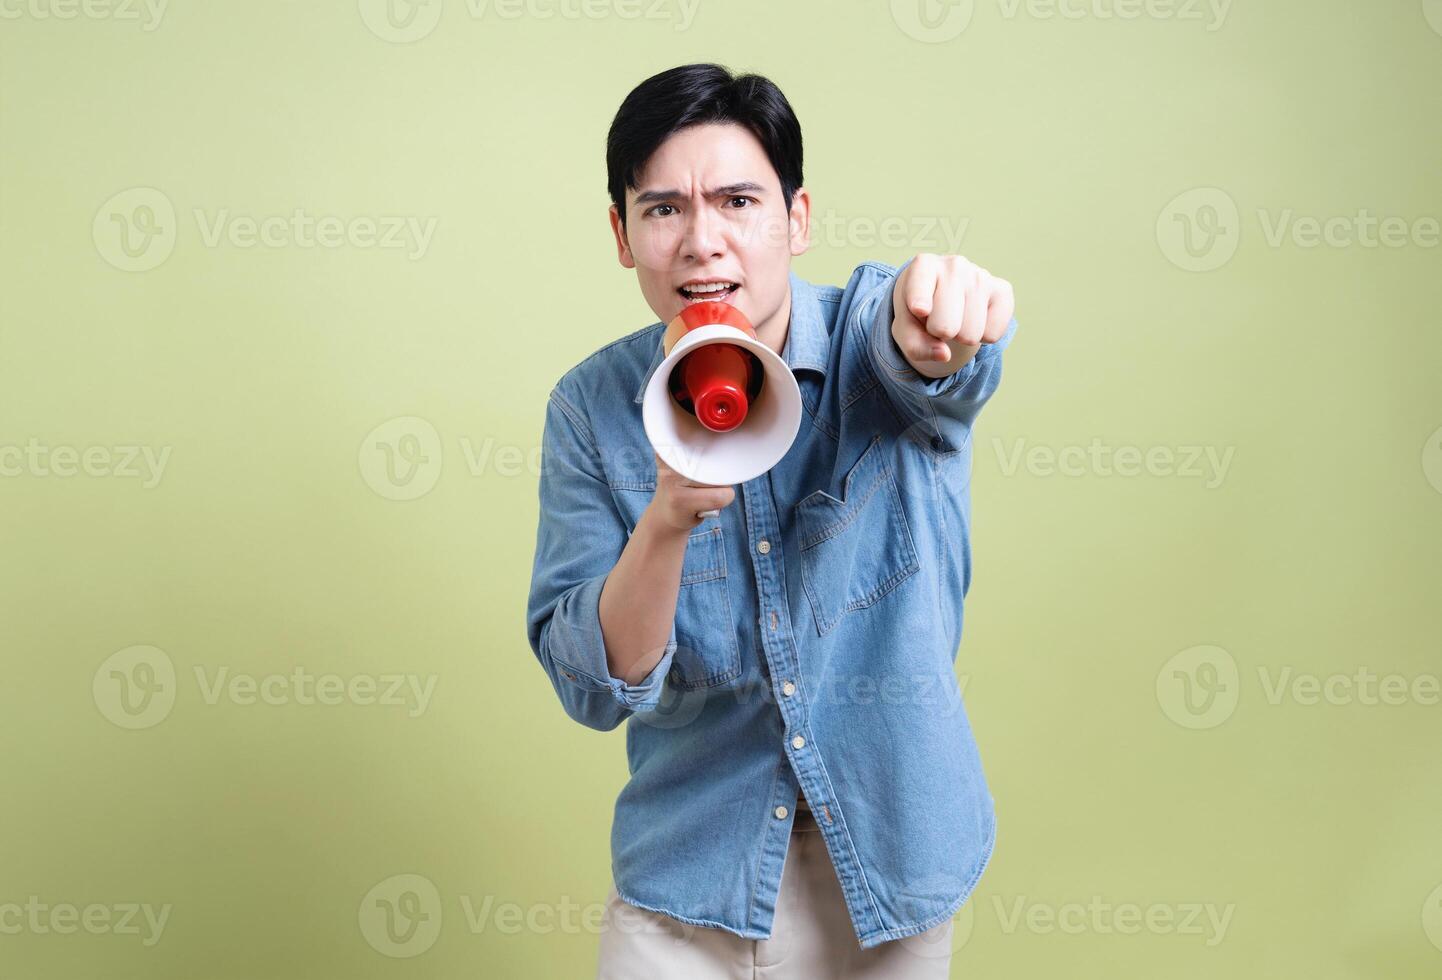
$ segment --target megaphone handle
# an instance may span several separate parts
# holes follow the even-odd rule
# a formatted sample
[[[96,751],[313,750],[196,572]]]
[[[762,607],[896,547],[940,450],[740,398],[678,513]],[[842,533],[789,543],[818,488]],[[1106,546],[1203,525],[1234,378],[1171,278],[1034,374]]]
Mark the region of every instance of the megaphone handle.
[[[697,513],[698,518],[719,517],[719,509],[712,509],[698,512]]]

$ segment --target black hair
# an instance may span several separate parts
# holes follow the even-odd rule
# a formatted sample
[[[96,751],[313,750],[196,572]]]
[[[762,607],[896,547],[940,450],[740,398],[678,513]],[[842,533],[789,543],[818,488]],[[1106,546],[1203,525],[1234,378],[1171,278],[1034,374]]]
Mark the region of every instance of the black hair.
[[[609,193],[624,226],[626,215],[625,190],[636,188],[639,173],[660,145],[677,131],[697,124],[727,122],[743,125],[759,140],[779,178],[786,211],[790,211],[793,194],[802,186],[802,137],[799,122],[786,98],[771,80],[756,74],[735,75],[718,64],[691,64],[671,68],[644,80],[629,93],[614,116],[607,138],[606,153]]]

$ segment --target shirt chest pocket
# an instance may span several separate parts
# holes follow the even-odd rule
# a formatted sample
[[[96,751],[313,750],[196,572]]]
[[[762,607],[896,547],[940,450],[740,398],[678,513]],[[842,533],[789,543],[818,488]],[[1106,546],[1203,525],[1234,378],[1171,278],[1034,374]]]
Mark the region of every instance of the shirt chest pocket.
[[[888,465],[880,435],[874,437],[845,477],[840,500],[820,488],[797,502],[796,515],[802,582],[814,614],[818,634],[824,635],[833,629],[848,612],[874,604],[919,570],[919,560],[893,474]]]
[[[724,532],[719,518],[705,519],[688,537],[682,567],[674,625],[677,645],[669,675],[671,685],[682,690],[717,686],[736,679],[741,673],[739,642],[729,592]],[[629,529],[633,530],[654,495],[654,484],[631,483],[625,487],[611,487]]]

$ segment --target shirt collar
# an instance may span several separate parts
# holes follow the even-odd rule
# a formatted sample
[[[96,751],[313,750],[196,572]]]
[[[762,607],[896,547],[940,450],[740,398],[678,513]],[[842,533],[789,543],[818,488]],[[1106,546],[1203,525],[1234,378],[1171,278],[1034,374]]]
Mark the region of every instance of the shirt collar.
[[[784,360],[793,371],[805,368],[826,374],[826,364],[830,341],[815,288],[791,270],[789,277],[791,296],[790,320],[782,354]],[[657,343],[647,370],[633,401],[640,405],[652,376],[665,357],[664,328],[657,332]]]

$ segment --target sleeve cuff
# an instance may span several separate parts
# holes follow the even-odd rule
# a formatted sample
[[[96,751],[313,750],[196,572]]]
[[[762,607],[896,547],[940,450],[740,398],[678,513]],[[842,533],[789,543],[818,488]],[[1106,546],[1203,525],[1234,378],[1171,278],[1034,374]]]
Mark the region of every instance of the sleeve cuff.
[[[664,682],[672,663],[677,646],[674,621],[663,657],[638,684],[629,684],[609,674],[599,615],[599,600],[608,573],[586,581],[566,595],[556,608],[550,627],[551,656],[561,678],[586,691],[609,691],[621,706],[634,710],[652,709],[659,705]]]

